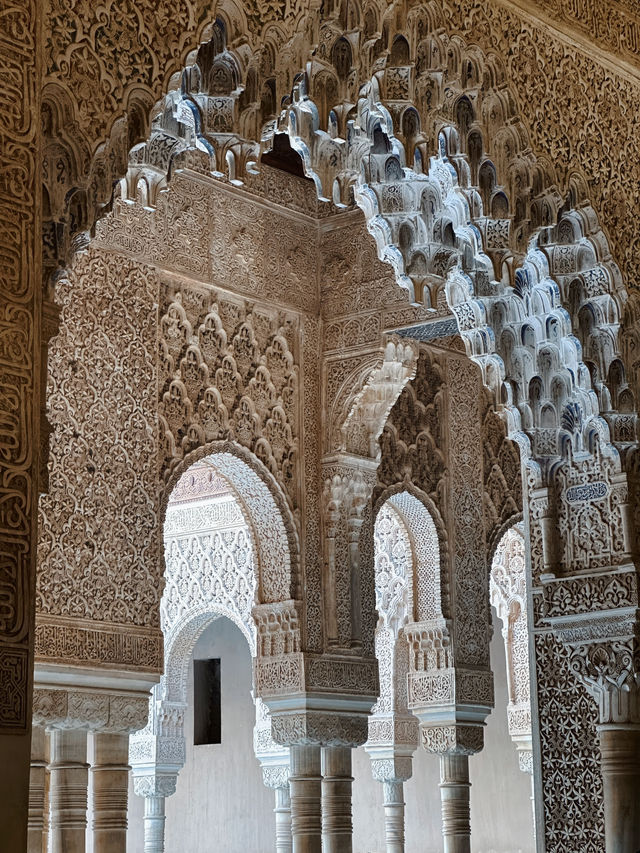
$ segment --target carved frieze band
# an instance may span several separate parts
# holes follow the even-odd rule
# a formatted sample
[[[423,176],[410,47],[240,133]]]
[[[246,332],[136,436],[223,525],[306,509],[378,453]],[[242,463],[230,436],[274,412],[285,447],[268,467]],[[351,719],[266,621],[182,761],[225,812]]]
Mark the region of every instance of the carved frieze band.
[[[38,144],[40,101],[39,7],[33,0],[18,4],[0,3],[0,60],[3,82],[0,104],[0,496],[0,730],[25,730],[28,723],[28,688],[30,681],[29,646],[32,615],[31,598],[32,579],[35,567],[34,536],[37,509],[39,441],[40,263],[40,197],[41,175]]]
[[[631,566],[627,571],[600,573],[596,575],[554,579],[546,581],[544,585],[544,613],[547,618],[559,618],[576,615],[638,606],[638,578],[635,567]]]
[[[60,617],[47,617],[43,615],[38,617],[35,635],[35,650],[36,658],[46,659],[48,663],[98,663],[103,666],[116,666],[120,668],[131,668],[137,671],[161,672],[163,661],[163,637],[159,629],[146,629],[125,625],[94,624],[80,621],[74,624],[73,620],[64,620]]]
[[[258,695],[264,697],[308,691],[325,693],[329,692],[356,695],[371,696],[373,702],[378,692],[378,680],[377,663],[375,659],[346,660],[333,657],[295,653],[274,657],[259,657],[255,663],[255,682]]]
[[[544,24],[549,19],[569,35],[574,34],[614,57],[624,60],[635,66],[640,65],[640,25],[635,5],[629,0],[614,2],[599,0],[536,0],[532,3],[528,0],[507,0],[508,4],[537,18]]]

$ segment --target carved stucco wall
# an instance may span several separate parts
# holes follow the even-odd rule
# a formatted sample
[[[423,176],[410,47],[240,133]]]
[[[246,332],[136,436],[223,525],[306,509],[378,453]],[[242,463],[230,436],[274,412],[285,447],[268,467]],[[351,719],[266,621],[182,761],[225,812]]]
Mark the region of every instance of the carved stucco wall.
[[[443,21],[451,33],[460,28],[488,51],[495,49],[507,62],[508,77],[525,96],[521,105],[537,151],[556,161],[579,164],[587,171],[588,189],[626,272],[633,272],[637,253],[631,188],[638,185],[637,135],[634,128],[637,85],[529,20],[524,21],[508,7],[468,2],[443,7]],[[57,7],[47,19],[56,21],[56,36],[48,41],[48,65],[51,81],[68,79],[71,93],[58,118],[58,129],[75,138],[83,151],[71,183],[83,183],[93,151],[100,142],[114,115],[91,114],[91,108],[82,110],[79,105],[99,102],[100,80],[117,79],[111,88],[129,102],[131,128],[121,127],[120,142],[104,153],[116,172],[124,170],[127,146],[139,137],[147,108],[159,95],[166,76],[173,70],[167,56],[178,67],[188,49],[184,34],[204,26],[201,10],[184,7],[171,16],[161,14],[157,17],[164,39],[149,38],[151,59],[140,62],[147,69],[131,87],[128,57],[135,54],[140,32],[155,32],[156,7],[137,10],[129,17],[108,5],[105,25],[94,42],[96,8],[74,8],[75,22],[69,27],[66,8]],[[20,606],[24,601],[17,578],[25,582],[29,549],[28,514],[33,512],[35,488],[35,456],[13,450],[25,447],[24,437],[30,433],[32,447],[37,447],[37,296],[27,281],[30,269],[35,276],[39,264],[32,250],[40,230],[27,211],[38,210],[37,165],[22,172],[29,177],[5,188],[8,255],[15,260],[10,266],[9,287],[11,325],[19,310],[28,346],[13,348],[7,359],[9,385],[16,389],[6,433],[7,497],[19,510],[12,515],[4,537],[12,550],[18,540],[21,563],[8,578],[8,592]],[[35,125],[30,117],[38,113],[37,23],[35,9],[31,5],[24,20],[11,15],[3,42],[20,79],[26,68],[26,85],[7,89],[18,94],[5,112],[12,117],[8,150],[17,157],[36,158]],[[618,55],[630,59],[638,53],[633,26],[626,23],[627,7],[587,3],[583,8],[547,2],[544,7],[554,20],[575,23],[577,16],[582,18],[581,28],[588,27],[598,44],[612,47]],[[21,703],[26,645],[22,645],[11,672],[7,722],[10,727],[25,720]],[[96,198],[108,200],[111,172],[95,168]],[[111,67],[105,59],[118,44],[121,58]],[[15,198],[20,201],[22,231],[15,228]],[[584,82],[588,90],[577,98],[572,87],[577,79]],[[267,21],[278,16],[270,6]],[[292,52],[279,51],[288,63]],[[22,414],[32,412],[31,424]],[[256,15],[249,16],[257,30]]]
[[[450,31],[471,26],[475,37],[485,49],[495,49],[507,59],[509,76],[523,92],[534,93],[522,105],[532,128],[536,148],[552,157],[571,162],[576,159],[599,168],[592,188],[610,231],[630,259],[633,254],[633,241],[625,231],[627,198],[621,188],[638,180],[632,171],[639,158],[632,153],[636,135],[626,130],[635,110],[625,107],[636,99],[634,85],[532,23],[524,23],[510,8],[469,3],[443,9]],[[69,96],[62,122],[85,149],[75,171],[78,178],[87,173],[91,155],[119,110],[117,101],[139,98],[140,110],[130,109],[132,129],[126,140],[132,142],[145,124],[142,114],[159,95],[168,74],[182,62],[189,46],[186,33],[203,31],[203,8],[186,5],[168,15],[151,8],[138,9],[130,17],[110,5],[98,41],[93,41],[94,8],[74,8],[71,21],[67,7],[53,5],[47,19],[56,23],[55,34],[47,37],[46,62],[49,82],[67,87]],[[634,57],[638,49],[626,9],[589,4],[579,11],[559,4],[545,3],[544,10],[554,18],[589,30],[600,44],[627,58]],[[588,80],[594,91],[609,93],[606,97],[573,98],[570,80]],[[279,18],[275,7],[265,15],[247,14],[252,33]],[[29,18],[33,28],[10,29],[18,45],[20,33],[33,41],[35,16]],[[139,52],[141,32],[148,33],[147,46]],[[96,80],[111,81],[111,86],[93,86]],[[108,58],[118,47],[118,60],[112,64]],[[29,143],[29,132],[20,136]],[[113,91],[112,103],[106,93]],[[296,7],[291,20],[300,12]],[[126,154],[126,141],[121,153]]]
[[[78,257],[67,279],[60,282],[61,330],[51,351],[49,412],[55,431],[49,495],[43,498],[40,550],[38,654],[51,660],[83,660],[156,669],[160,666],[158,608],[163,566],[158,545],[158,527],[172,474],[201,446],[232,439],[255,455],[275,479],[290,513],[289,544],[297,547],[303,484],[298,474],[303,443],[300,364],[302,357],[301,322],[299,312],[243,298],[184,277],[186,271],[226,284],[240,279],[248,291],[263,294],[267,268],[278,269],[271,238],[289,224],[265,209],[263,226],[245,234],[253,213],[241,199],[235,217],[223,198],[210,198],[211,217],[196,216],[203,187],[196,182],[176,180],[166,195],[166,207],[152,214],[140,206],[124,204],[102,223],[96,247]],[[306,273],[316,259],[312,251],[306,264],[301,241],[294,263],[275,276],[280,296],[315,303],[314,278]],[[238,270],[235,256],[221,256],[219,240],[233,245],[239,230],[244,236],[244,250],[235,249],[253,267]],[[74,589],[72,594],[55,596],[55,590]]]
[[[166,645],[168,649],[188,620],[206,613],[213,603],[217,612],[228,617],[244,631],[253,656],[255,656],[256,630],[251,612],[256,600],[257,571],[252,536],[237,500],[229,495],[217,501],[194,507],[179,505],[169,509],[165,519],[165,560],[167,581],[161,605],[161,622]],[[166,689],[168,697],[180,696],[179,688],[168,684]],[[179,660],[178,665],[183,666],[185,661]]]
[[[441,350],[425,351],[420,352],[415,376],[403,391],[393,409],[380,439],[381,455],[374,500],[382,500],[387,491],[401,490],[407,484],[418,492],[427,505],[438,533],[440,550],[439,581],[441,608],[428,621],[409,626],[413,670],[409,689],[411,708],[417,708],[424,693],[426,706],[437,681],[450,681],[442,688],[449,695],[453,689],[451,667],[457,667],[455,695],[457,703],[472,702],[491,708],[493,703],[492,679],[489,669],[489,613],[487,603],[488,582],[483,511],[483,474],[481,436],[481,384],[477,369],[463,356]],[[442,739],[456,736],[455,727],[422,727],[422,742],[429,749],[443,752]],[[473,740],[464,745],[472,752],[482,748],[482,728],[471,726],[462,733]],[[432,631],[439,635],[444,650],[436,665],[437,651],[427,639]],[[452,619],[450,630],[444,619]]]
[[[39,549],[37,655],[63,662],[82,661],[154,670],[161,666],[161,638],[159,634],[159,580],[162,573],[158,533],[159,513],[157,383],[158,276],[151,267],[96,249],[78,257],[73,271],[58,287],[62,318],[61,330],[51,350],[48,407],[54,431],[50,461],[50,493],[41,499]],[[115,632],[109,624],[124,626]]]

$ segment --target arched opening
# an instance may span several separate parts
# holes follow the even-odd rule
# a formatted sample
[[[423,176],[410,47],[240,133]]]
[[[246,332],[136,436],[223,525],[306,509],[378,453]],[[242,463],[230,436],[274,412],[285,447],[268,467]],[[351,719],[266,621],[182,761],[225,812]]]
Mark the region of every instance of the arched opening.
[[[495,751],[501,753],[504,766],[513,766],[513,749],[510,756],[504,730],[504,710],[505,698],[508,735],[516,749],[519,769],[530,778],[527,785],[529,798],[533,804],[533,766],[529,642],[529,632],[527,618],[526,542],[522,523],[516,523],[505,531],[495,547],[490,570],[490,599],[495,618],[491,652],[496,694],[496,708],[489,721],[487,731],[488,750],[495,742]],[[528,844],[523,849],[535,849],[535,818],[531,816],[531,806],[526,816],[527,806],[523,779],[510,773],[510,807],[519,812],[522,829],[520,844]],[[499,727],[494,724],[499,717]]]
[[[166,585],[161,600],[161,624],[164,640],[164,675],[152,693],[148,726],[131,738],[130,757],[135,792],[146,798],[143,822],[139,804],[130,818],[130,843],[135,850],[154,843],[163,850],[158,834],[164,829],[166,849],[208,850],[212,833],[226,850],[263,849],[265,823],[272,820],[269,799],[263,790],[260,766],[266,767],[265,784],[287,789],[289,751],[272,742],[269,714],[257,695],[252,672],[259,649],[260,606],[287,599],[291,586],[289,549],[285,525],[269,488],[248,462],[228,446],[192,462],[170,485],[163,530]],[[166,807],[166,826],[158,822],[158,800],[175,794]],[[240,821],[247,791],[256,819]],[[281,778],[279,787],[270,784],[277,769]],[[212,811],[207,804],[218,803]]]
[[[363,803],[361,814],[366,820],[355,829],[366,849],[378,849],[383,837],[388,849],[405,836],[404,794],[402,785],[413,775],[412,758],[419,744],[419,724],[409,707],[408,680],[411,650],[404,628],[439,609],[440,572],[438,535],[432,518],[425,506],[417,497],[403,489],[389,495],[379,508],[374,522],[374,564],[376,608],[379,616],[375,636],[375,653],[379,664],[380,695],[369,720],[369,737],[364,749],[370,757],[372,777],[383,785],[384,829],[382,834],[378,815]],[[425,817],[417,810],[408,816],[407,825],[412,827],[411,838],[407,839],[409,850],[414,838],[421,836],[433,817],[433,826],[437,825],[436,815]],[[360,762],[356,758],[356,773],[361,768]]]

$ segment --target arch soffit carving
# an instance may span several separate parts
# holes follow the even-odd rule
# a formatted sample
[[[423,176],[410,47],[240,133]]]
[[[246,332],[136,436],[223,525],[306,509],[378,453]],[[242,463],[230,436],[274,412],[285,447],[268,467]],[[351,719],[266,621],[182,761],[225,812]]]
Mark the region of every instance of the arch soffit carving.
[[[406,384],[414,378],[419,348],[412,340],[386,336],[381,352],[373,354],[345,376],[335,397],[330,415],[331,434],[326,437],[329,443],[328,450],[339,448],[365,456],[376,457],[380,454],[377,442],[390,412]]]
[[[162,693],[161,700],[173,703],[186,703],[189,664],[192,652],[199,638],[207,627],[219,618],[226,617],[238,627],[247,641],[252,658],[256,657],[256,637],[248,632],[247,627],[235,613],[217,602],[213,601],[187,612],[172,628],[170,635],[165,638],[165,661],[164,674],[161,681]]]
[[[517,525],[523,525],[524,519],[523,513],[520,511],[514,514],[500,525],[493,530],[487,545],[488,566],[492,566],[497,549],[508,530]],[[524,528],[520,532],[526,544],[526,538]]]
[[[181,476],[189,469],[194,462],[211,459],[211,464],[229,483],[247,521],[256,552],[259,582],[257,592],[259,603],[270,603],[278,601],[299,600],[301,585],[299,573],[299,549],[297,529],[286,499],[274,477],[250,451],[232,441],[214,441],[197,448],[186,455],[172,471],[164,487],[159,516],[163,531],[166,511],[170,495]],[[246,480],[245,488],[240,487],[240,477]],[[271,601],[263,601],[265,594]]]
[[[378,496],[373,509],[374,523],[381,508],[388,502],[398,514],[409,535],[414,563],[413,572],[413,584],[414,620],[447,618],[449,607],[448,595],[449,583],[448,569],[449,563],[449,552],[447,531],[437,507],[428,495],[409,482],[402,482],[387,488]],[[435,535],[437,548],[437,571],[431,564],[431,555],[428,548],[421,547],[424,530],[420,529],[425,520]],[[427,601],[419,594],[420,584],[424,579],[423,572],[427,575],[432,574],[434,579],[433,589],[434,603]],[[430,605],[435,607],[435,612],[429,614]]]

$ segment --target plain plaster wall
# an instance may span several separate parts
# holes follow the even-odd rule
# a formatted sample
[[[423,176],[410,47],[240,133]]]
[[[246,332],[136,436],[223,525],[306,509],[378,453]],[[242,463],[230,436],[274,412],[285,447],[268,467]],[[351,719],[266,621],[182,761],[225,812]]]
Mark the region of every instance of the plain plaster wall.
[[[222,696],[222,745],[193,747],[193,692],[192,673],[189,685],[190,709],[187,713],[187,763],[180,776],[176,794],[167,800],[167,853],[273,853],[275,832],[273,793],[262,785],[260,769],[251,749],[254,708],[249,692],[251,685],[251,664],[248,646],[241,632],[227,619],[218,619],[204,632],[194,650],[195,658],[221,657]],[[472,835],[472,853],[534,853],[530,796],[530,777],[519,770],[516,752],[508,735],[506,714],[507,696],[504,645],[496,623],[490,652],[494,672],[496,707],[485,728],[485,750],[470,759]],[[405,786],[407,837],[406,853],[442,853],[438,758],[418,750],[414,757],[414,776]],[[371,778],[370,759],[362,747],[354,752],[354,853],[384,853],[384,820],[382,804],[382,785]],[[128,853],[143,853],[142,824],[143,800],[131,794],[130,821]]]

